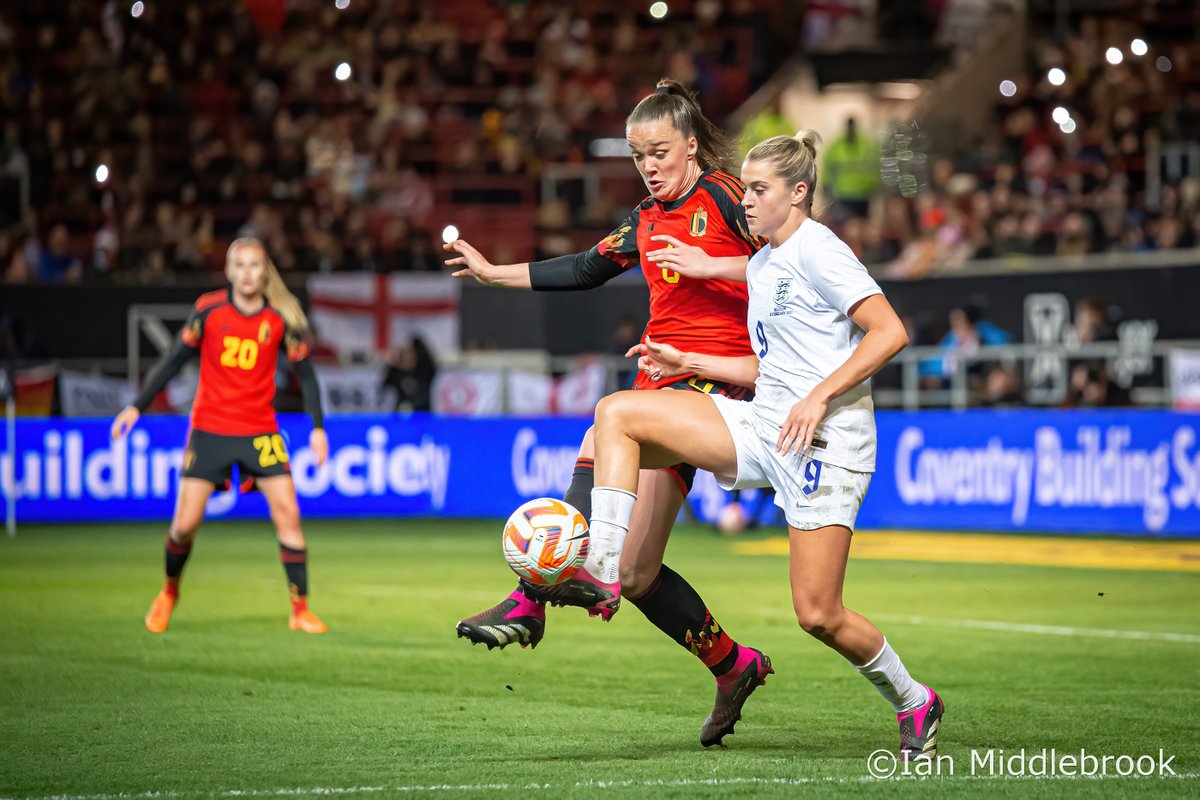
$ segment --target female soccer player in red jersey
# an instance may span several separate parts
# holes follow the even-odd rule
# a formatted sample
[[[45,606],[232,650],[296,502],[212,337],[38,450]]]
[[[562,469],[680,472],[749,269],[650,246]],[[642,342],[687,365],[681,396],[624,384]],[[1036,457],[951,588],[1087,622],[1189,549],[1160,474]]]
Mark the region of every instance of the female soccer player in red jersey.
[[[165,632],[179,596],[179,581],[213,489],[229,485],[233,464],[238,464],[243,486],[256,485],[267,500],[276,530],[291,597],[290,629],[323,634],[327,626],[307,608],[307,556],[287,450],[280,435],[273,407],[277,358],[282,348],[300,378],[304,405],[314,422],[309,444],[319,465],[328,453],[316,376],[308,360],[308,322],[296,298],[289,292],[258,239],[235,239],[228,251],[225,270],[231,287],[199,297],[174,347],[152,371],[136,401],[117,416],[111,430],[114,439],[129,432],[158,393],[192,356],[200,356],[200,374],[174,516],[165,543],[165,583],[144,620],[149,631]]]
[[[546,291],[591,289],[640,264],[650,289],[650,319],[645,336],[680,348],[729,357],[754,355],[745,330],[747,291],[745,283],[718,279],[696,280],[682,277],[673,267],[688,263],[737,272],[763,243],[749,232],[740,203],[745,186],[725,170],[733,160],[733,150],[723,133],[705,117],[692,95],[676,81],[664,80],[627,117],[627,137],[633,158],[650,194],[613,233],[587,252],[532,263],[493,265],[465,240],[452,241],[445,248],[459,255],[447,264],[462,267],[454,276],[474,278],[485,285]],[[535,647],[544,634],[545,603],[582,606],[607,620],[616,612],[622,593],[668,636],[698,657],[717,678],[717,702],[701,733],[702,745],[716,744],[732,730],[746,699],[771,671],[770,660],[756,649],[738,645],[714,619],[696,590],[662,562],[668,536],[696,470],[682,463],[668,469],[643,472],[627,540],[618,541],[592,536],[587,562],[570,581],[542,589],[523,583],[497,606],[458,623],[458,634],[490,648],[515,643]],[[591,501],[593,437],[588,431],[565,499],[591,520],[612,517],[615,509],[594,507]],[[689,372],[661,381],[639,372],[635,389],[676,389],[746,398],[746,387],[711,380]]]

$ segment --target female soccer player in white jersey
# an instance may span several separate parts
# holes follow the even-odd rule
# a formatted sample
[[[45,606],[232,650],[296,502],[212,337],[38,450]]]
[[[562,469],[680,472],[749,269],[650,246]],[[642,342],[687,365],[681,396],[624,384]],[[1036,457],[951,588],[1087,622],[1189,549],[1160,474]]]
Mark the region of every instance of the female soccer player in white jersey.
[[[809,215],[816,182],[816,135],[804,131],[796,137],[776,136],[755,146],[747,155],[741,176],[747,188],[743,201],[750,230],[770,241],[745,267],[749,293],[748,329],[758,357],[719,357],[685,353],[655,342],[638,346],[641,368],[660,378],[685,370],[736,383],[755,378],[755,397],[750,403],[685,392],[624,392],[605,398],[597,409],[592,531],[620,539],[635,498],[639,470],[684,461],[713,472],[725,488],[774,487],[790,528],[790,586],[800,627],[845,657],[893,705],[899,722],[903,758],[933,757],[944,703],[932,689],[914,680],[881,632],[865,618],[843,606],[842,591],[852,531],[875,464],[876,437],[869,378],[908,344],[904,327],[879,288],[846,244]]]

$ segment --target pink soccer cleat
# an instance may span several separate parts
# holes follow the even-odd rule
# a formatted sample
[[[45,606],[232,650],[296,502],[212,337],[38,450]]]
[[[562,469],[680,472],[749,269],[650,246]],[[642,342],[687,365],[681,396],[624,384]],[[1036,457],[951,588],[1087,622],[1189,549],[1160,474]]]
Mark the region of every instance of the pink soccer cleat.
[[[738,656],[733,667],[724,675],[717,678],[717,692],[713,709],[702,728],[700,739],[702,746],[722,745],[723,736],[733,734],[736,722],[740,720],[742,708],[750,695],[758,686],[765,684],[766,676],[774,673],[769,657],[753,648],[740,645]]]
[[[897,714],[901,740],[899,756],[905,761],[935,758],[937,753],[937,735],[944,712],[944,703],[937,693],[930,687],[924,686],[930,697],[925,704],[914,710]]]
[[[600,616],[607,623],[620,608],[620,582],[606,583],[594,577],[581,566],[570,578],[556,585],[528,587],[534,590],[538,598],[555,606],[577,606],[585,608],[590,616]]]

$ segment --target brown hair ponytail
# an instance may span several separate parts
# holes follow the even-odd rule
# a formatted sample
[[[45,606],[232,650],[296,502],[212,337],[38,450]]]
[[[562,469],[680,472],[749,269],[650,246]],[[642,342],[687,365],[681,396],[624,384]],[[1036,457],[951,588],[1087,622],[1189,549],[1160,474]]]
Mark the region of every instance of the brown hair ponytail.
[[[734,145],[730,138],[704,115],[693,93],[679,82],[665,78],[658,82],[655,92],[642,99],[626,119],[626,126],[667,118],[671,120],[673,126],[683,134],[685,138],[695,136],[698,146],[696,157],[701,168],[705,170],[713,169],[732,170],[736,159]]]

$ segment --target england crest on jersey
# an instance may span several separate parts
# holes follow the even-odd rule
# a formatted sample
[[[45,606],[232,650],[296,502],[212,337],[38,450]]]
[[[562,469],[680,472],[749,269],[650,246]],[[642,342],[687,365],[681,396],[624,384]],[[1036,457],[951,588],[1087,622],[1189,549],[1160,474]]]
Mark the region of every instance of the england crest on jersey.
[[[777,281],[773,296],[773,301],[776,307],[772,315],[786,313],[785,305],[786,305],[791,293],[791,278],[782,278]]]

